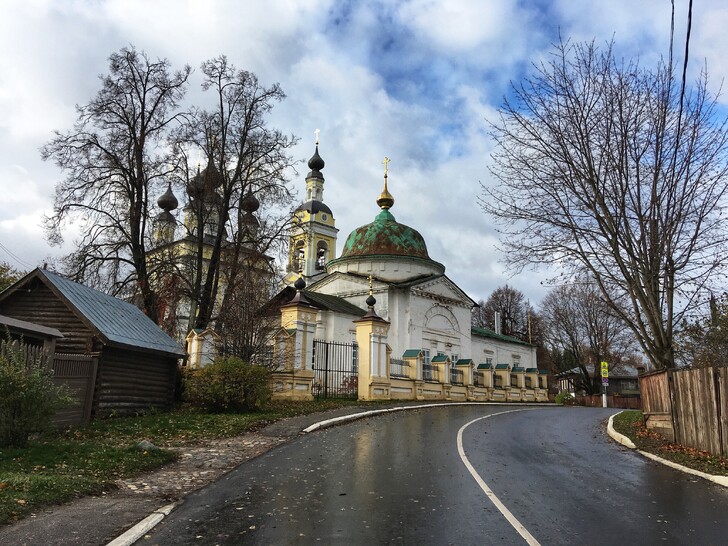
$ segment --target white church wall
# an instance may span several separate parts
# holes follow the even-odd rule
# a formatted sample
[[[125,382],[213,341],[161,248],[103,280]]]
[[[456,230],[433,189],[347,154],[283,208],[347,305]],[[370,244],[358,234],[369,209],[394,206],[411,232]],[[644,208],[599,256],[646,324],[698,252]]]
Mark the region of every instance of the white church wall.
[[[487,363],[489,358],[492,365],[504,363],[513,366],[520,366],[526,368],[533,368],[537,367],[535,347],[514,343],[510,343],[495,339],[478,336],[472,336],[472,343],[473,359],[476,365],[480,363]]]

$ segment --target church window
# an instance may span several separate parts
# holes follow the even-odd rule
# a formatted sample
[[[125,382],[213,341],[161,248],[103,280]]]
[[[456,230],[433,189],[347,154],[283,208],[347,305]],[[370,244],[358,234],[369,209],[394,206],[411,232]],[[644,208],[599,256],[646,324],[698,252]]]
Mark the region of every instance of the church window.
[[[424,349],[422,350],[423,356],[423,364],[428,365],[431,363],[430,350],[428,349]]]
[[[457,354],[452,354],[451,359],[451,365],[454,367],[457,362],[459,358],[459,355]]]
[[[325,221],[328,219],[327,214],[323,213],[322,214],[322,220]]]
[[[326,243],[319,241],[317,250],[316,269],[320,271],[325,269],[325,265],[327,261],[328,257],[328,249]]]

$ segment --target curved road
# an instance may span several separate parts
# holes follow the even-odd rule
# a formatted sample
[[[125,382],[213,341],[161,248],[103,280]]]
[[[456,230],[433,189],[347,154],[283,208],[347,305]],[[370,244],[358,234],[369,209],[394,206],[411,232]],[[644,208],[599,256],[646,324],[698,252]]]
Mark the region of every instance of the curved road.
[[[219,481],[195,493],[157,527],[145,544],[371,544],[526,544],[528,538],[532,544],[723,544],[728,536],[728,490],[649,461],[607,439],[603,421],[616,410],[584,408],[529,408],[486,406],[443,406],[434,408],[386,414],[307,435],[240,466]],[[472,467],[474,476],[459,453],[457,439],[462,428],[462,455]],[[510,515],[510,521],[496,505],[501,504]]]

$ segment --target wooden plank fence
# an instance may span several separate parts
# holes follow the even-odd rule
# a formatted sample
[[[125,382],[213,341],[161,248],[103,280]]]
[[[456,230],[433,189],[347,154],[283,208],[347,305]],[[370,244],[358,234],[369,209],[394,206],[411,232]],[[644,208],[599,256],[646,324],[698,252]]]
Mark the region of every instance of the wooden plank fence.
[[[728,384],[728,367],[710,367],[682,370],[665,370],[645,375],[639,378],[645,418],[647,427],[656,430],[672,441],[717,455],[728,456]]]
[[[4,339],[0,341],[0,355],[5,356],[12,351],[18,351],[22,352],[27,362],[39,362],[47,365],[50,356],[44,351],[42,346],[38,346],[22,343],[18,340],[10,340]]]
[[[0,352],[4,357],[10,351],[21,351],[27,361],[41,365],[52,365],[53,371],[53,380],[56,385],[65,385],[74,399],[73,403],[68,407],[60,410],[53,416],[53,422],[58,425],[64,426],[84,424],[90,422],[98,363],[98,358],[90,355],[56,353],[51,356],[39,346],[30,345],[16,340],[0,340]]]
[[[59,385],[65,385],[74,399],[72,405],[57,412],[53,419],[54,423],[63,426],[85,424],[89,422],[91,418],[95,385],[98,365],[98,358],[91,355],[69,354],[62,354],[56,353],[53,360],[54,378],[55,383]]]
[[[611,408],[634,409],[641,409],[642,407],[640,397],[626,397],[615,395],[607,395],[607,407]],[[576,405],[588,407],[602,407],[603,403],[602,395],[585,395],[581,396],[577,396],[575,401]]]

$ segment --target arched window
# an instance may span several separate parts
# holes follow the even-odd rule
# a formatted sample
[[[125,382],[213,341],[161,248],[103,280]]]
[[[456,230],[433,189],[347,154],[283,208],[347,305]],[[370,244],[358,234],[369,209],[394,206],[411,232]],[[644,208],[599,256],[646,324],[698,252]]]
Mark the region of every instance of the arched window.
[[[325,270],[325,265],[328,260],[328,247],[326,243],[320,240],[317,245],[316,270],[322,271]]]
[[[291,261],[290,265],[291,271],[297,272],[304,271],[305,267],[305,252],[304,248],[305,242],[301,240],[297,241],[293,250],[291,254]]]

